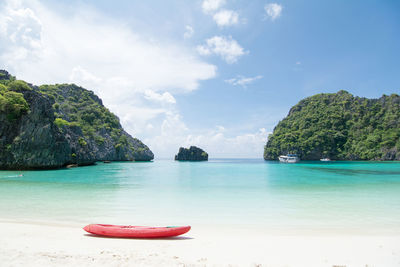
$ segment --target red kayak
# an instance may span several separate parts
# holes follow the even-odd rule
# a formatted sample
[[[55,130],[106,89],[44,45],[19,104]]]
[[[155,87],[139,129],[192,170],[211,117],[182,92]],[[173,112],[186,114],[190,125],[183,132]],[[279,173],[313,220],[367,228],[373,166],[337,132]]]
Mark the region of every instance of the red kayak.
[[[83,229],[88,232],[92,234],[103,236],[114,237],[139,238],[152,238],[171,237],[181,235],[189,231],[192,228],[189,226],[179,226],[157,227],[135,226],[107,225],[106,224],[91,224],[84,227]]]

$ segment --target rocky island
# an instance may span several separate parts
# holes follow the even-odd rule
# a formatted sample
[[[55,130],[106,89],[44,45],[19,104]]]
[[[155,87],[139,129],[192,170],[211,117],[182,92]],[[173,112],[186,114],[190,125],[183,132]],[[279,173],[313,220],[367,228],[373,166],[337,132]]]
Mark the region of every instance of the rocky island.
[[[334,93],[318,94],[304,99],[291,108],[287,117],[280,121],[269,138],[264,150],[264,160],[277,160],[278,156],[283,154],[294,153],[300,156],[302,160],[318,160],[326,157],[338,160],[400,160],[400,95],[394,94],[389,96],[385,95],[377,99],[371,99],[356,97],[345,91]]]
[[[0,169],[47,169],[63,167],[70,164],[85,165],[93,164],[97,161],[149,161],[155,157],[148,147],[139,140],[130,136],[121,126],[118,118],[102,105],[102,100],[91,91],[73,84],[62,84],[35,86],[19,80],[4,70],[0,70]]]
[[[182,161],[207,161],[208,159],[208,154],[203,150],[202,149],[195,146],[190,146],[190,148],[189,149],[181,147],[180,146],[179,151],[177,155],[175,155],[175,160]]]

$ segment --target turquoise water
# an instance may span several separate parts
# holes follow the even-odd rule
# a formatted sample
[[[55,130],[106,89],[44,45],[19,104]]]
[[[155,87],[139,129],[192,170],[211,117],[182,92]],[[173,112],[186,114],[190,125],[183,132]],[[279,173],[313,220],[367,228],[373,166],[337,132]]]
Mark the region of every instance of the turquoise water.
[[[0,171],[0,218],[4,220],[48,221],[72,223],[93,223],[171,225],[185,224],[228,225],[263,227],[269,229],[290,230],[363,231],[381,233],[400,234],[400,162],[315,162],[292,164],[283,164],[258,160],[226,160],[220,159],[207,162],[178,162],[167,160],[157,160],[153,162],[114,162],[110,164],[100,163],[94,166],[48,171]]]

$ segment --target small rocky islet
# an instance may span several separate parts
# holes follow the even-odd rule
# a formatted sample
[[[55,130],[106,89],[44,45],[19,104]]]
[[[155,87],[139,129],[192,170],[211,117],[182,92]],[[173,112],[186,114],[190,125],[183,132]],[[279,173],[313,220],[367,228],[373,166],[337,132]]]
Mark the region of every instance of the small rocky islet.
[[[175,160],[180,161],[208,161],[208,153],[207,153],[202,149],[195,146],[190,146],[190,148],[188,148],[180,147],[177,155],[175,155]]]
[[[68,165],[90,165],[98,161],[151,161],[154,157],[152,151],[138,139],[134,138],[123,130],[118,118],[104,106],[101,99],[92,92],[74,84],[60,84],[36,86],[17,79],[4,70],[0,70],[0,169],[51,169],[64,167]]]

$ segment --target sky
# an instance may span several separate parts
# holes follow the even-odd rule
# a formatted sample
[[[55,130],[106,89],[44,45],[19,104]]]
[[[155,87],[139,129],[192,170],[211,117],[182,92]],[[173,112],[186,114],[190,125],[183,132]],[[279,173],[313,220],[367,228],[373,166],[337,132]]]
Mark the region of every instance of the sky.
[[[312,0],[302,1],[176,0],[167,1],[95,0],[0,0],[0,69],[5,69],[18,78],[35,84],[74,83],[93,91],[102,98],[105,105],[118,116],[125,130],[148,145],[157,158],[172,158],[181,146],[196,145],[206,150],[211,158],[261,158],[266,141],[276,124],[286,116],[290,108],[303,98],[319,93],[332,93],[344,89],[357,96],[376,98],[384,94],[400,93],[400,1],[345,0],[329,1]]]

